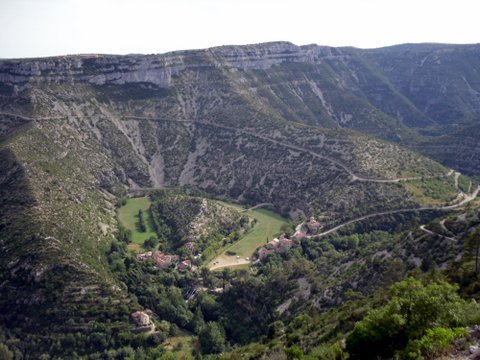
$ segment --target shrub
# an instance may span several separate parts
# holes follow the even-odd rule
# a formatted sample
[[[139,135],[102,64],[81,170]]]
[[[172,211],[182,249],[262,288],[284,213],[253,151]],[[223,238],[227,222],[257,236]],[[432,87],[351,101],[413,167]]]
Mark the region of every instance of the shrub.
[[[323,344],[315,348],[310,352],[309,356],[316,359],[329,360],[343,360],[347,359],[347,355],[342,348],[340,342],[336,342],[331,344]]]
[[[435,358],[447,349],[452,346],[454,340],[463,337],[467,336],[468,333],[465,328],[455,328],[453,329],[440,327],[436,327],[427,330],[425,335],[420,339],[411,341],[407,346],[402,357],[413,360],[424,359],[433,359]]]
[[[284,350],[286,355],[289,360],[294,359],[302,359],[304,356],[304,354],[302,350],[299,346],[295,345]]]
[[[199,334],[199,339],[201,347],[202,353],[206,354],[219,353],[223,351],[225,347],[225,334],[224,330],[218,323],[214,322],[208,322],[202,329]]]
[[[362,321],[356,323],[352,332],[348,335],[346,343],[347,349],[353,359],[369,359],[377,357],[391,357],[395,351],[403,349],[409,344],[414,344],[415,340],[422,341],[423,337],[428,335],[424,342],[441,340],[441,329],[433,332],[427,332],[435,327],[450,328],[469,324],[470,319],[478,315],[479,309],[476,304],[469,303],[459,297],[456,287],[445,282],[434,282],[427,285],[413,278],[409,278],[396,284],[391,287],[392,298],[384,307],[370,311]]]

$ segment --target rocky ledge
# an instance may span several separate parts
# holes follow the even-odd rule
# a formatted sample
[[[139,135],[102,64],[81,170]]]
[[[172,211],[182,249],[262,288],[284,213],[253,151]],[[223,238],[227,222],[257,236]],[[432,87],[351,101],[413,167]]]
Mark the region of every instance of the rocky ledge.
[[[341,49],[314,45],[298,46],[288,42],[273,42],[261,44],[238,46],[224,46],[201,50],[181,51],[157,55],[75,55],[37,59],[30,59],[4,60],[0,61],[0,83],[28,86],[28,83],[87,83],[99,85],[110,84],[141,83],[151,83],[161,87],[169,87],[172,81],[172,77],[189,68],[210,67],[216,67],[245,69],[266,69],[284,62],[294,62],[313,63],[329,57],[349,56]]]

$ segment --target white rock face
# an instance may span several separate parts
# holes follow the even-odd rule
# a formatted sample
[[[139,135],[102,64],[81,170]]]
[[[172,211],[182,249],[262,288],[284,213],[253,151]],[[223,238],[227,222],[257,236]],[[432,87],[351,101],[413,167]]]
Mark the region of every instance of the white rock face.
[[[76,82],[103,85],[108,83],[117,84],[148,82],[165,88],[170,85],[172,76],[187,68],[183,62],[183,56],[160,55],[158,56],[107,56],[103,57],[93,56],[61,57],[55,58],[24,60],[8,60],[0,62],[0,82],[15,84],[29,82],[70,83]]]
[[[68,56],[39,59],[6,60],[0,61],[0,82],[12,84],[24,84],[30,82],[69,83],[89,83],[98,85],[111,84],[141,83],[145,82],[166,88],[171,85],[172,77],[189,68],[208,67],[218,67],[244,69],[266,69],[279,64],[293,61],[297,62],[312,63],[328,58],[346,56],[338,49],[313,45],[304,46],[300,47],[287,42],[276,42],[263,44],[242,46],[225,46],[203,50],[199,50],[169,53],[160,55],[131,55],[123,56],[101,55],[86,55]],[[196,63],[185,63],[185,54],[197,54],[199,59]]]

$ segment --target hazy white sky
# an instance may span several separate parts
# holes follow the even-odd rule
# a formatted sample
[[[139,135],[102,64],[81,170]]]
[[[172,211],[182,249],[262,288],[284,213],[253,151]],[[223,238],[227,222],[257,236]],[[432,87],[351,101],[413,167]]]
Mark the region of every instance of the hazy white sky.
[[[0,58],[43,56],[84,53],[105,53],[116,54],[139,53],[159,53],[176,50],[199,48],[230,44],[242,44],[281,40],[290,41],[299,45],[312,43],[335,46],[377,47],[408,42],[480,43],[480,0],[252,0],[0,0]]]

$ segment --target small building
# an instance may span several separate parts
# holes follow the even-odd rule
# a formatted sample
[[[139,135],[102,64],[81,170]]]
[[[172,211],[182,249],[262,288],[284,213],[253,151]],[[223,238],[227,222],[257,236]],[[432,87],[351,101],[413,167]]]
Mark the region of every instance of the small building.
[[[273,249],[268,249],[264,247],[263,247],[259,249],[258,252],[259,259],[261,260],[265,259],[268,255],[275,253],[275,250]]]
[[[320,222],[314,219],[316,218],[312,217],[311,217],[309,221],[306,224],[307,227],[309,232],[313,234],[317,233],[321,228],[322,227]]]
[[[278,253],[283,253],[288,251],[295,243],[298,239],[293,239],[287,238],[286,234],[282,234],[279,238],[275,238],[270,241],[263,247],[258,250],[258,259],[262,260],[271,254]]]
[[[131,316],[132,319],[134,323],[138,326],[148,326],[150,323],[150,316],[146,313],[143,311],[135,311]]]
[[[193,267],[191,260],[184,260],[179,263],[177,269],[181,272],[191,271]]]
[[[282,233],[279,238],[278,238],[280,242],[283,240],[287,239],[286,234],[284,233]]]
[[[148,258],[152,258],[153,254],[152,251],[149,251],[145,253],[137,254],[136,257],[137,259],[142,261],[148,259]]]
[[[289,239],[284,237],[284,238],[281,239],[280,238],[278,247],[276,248],[276,252],[281,253],[288,251],[293,245],[294,244],[293,240]]]
[[[164,254],[160,252],[156,252],[153,256],[155,263],[156,266],[160,268],[166,268],[178,262],[179,260],[179,256],[177,255],[172,255]]]
[[[277,238],[275,238],[273,239],[267,243],[266,247],[268,248],[266,249],[273,249],[277,248],[279,244],[279,239]]]
[[[306,237],[307,233],[307,232],[302,229],[298,230],[297,230],[292,237],[295,241],[299,241],[305,237]]]
[[[153,334],[155,331],[155,324],[151,320],[152,315],[153,317],[153,312],[150,310],[146,310],[142,311],[137,311],[131,314],[131,318],[134,325],[132,330],[134,333],[138,333]]]

